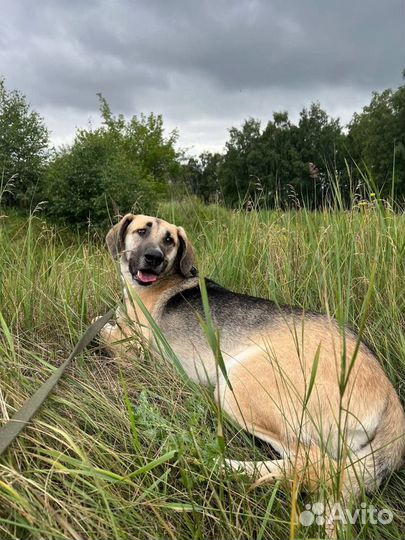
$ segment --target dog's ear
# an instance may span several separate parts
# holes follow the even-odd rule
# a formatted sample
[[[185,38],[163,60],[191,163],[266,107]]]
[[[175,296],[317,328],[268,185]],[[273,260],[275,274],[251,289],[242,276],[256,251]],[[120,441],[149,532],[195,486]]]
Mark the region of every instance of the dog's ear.
[[[178,227],[178,237],[180,242],[179,251],[179,265],[180,271],[183,276],[187,278],[192,277],[197,275],[197,270],[195,266],[195,256],[194,249],[191,244],[187,237],[186,233],[182,227]]]
[[[125,237],[128,226],[132,222],[136,215],[130,214],[126,214],[119,222],[111,228],[106,237],[106,243],[111,254],[115,259],[125,248]]]

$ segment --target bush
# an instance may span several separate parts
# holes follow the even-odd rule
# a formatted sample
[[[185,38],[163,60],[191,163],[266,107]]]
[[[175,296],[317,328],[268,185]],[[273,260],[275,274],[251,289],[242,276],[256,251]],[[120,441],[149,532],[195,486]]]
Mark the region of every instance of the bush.
[[[365,164],[375,186],[382,196],[396,195],[402,199],[405,194],[405,132],[404,128],[405,106],[405,84],[395,90],[387,89],[380,93],[374,91],[370,104],[364,107],[361,113],[355,113],[349,127],[348,141],[351,154],[358,163]]]
[[[29,206],[34,198],[35,192],[46,163],[48,143],[48,132],[41,117],[34,111],[32,111],[24,95],[17,91],[7,91],[4,79],[0,79],[0,195],[3,191],[4,202],[11,205],[23,207]],[[5,189],[5,184],[9,184],[9,189]]]
[[[174,144],[177,138],[177,132],[172,132],[167,139],[164,134],[162,117],[152,114],[148,116],[134,117],[127,122],[122,116],[114,117],[106,101],[100,96],[103,124],[99,129],[79,130],[72,146],[61,149],[50,163],[43,185],[43,194],[48,202],[47,212],[53,217],[66,222],[83,226],[87,224],[104,225],[112,214],[123,213],[132,209],[146,213],[153,213],[162,197],[167,191],[172,178],[177,174],[179,165]]]

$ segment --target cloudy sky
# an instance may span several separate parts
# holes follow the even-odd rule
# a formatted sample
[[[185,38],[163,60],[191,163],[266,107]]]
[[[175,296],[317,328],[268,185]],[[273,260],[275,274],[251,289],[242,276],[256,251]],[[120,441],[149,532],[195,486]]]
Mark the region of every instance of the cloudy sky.
[[[404,0],[0,0],[0,74],[5,77],[8,88],[17,88],[25,93],[34,107],[45,119],[55,144],[71,141],[76,128],[99,123],[97,92],[102,92],[115,112],[130,116],[144,112],[162,113],[167,129],[177,127],[180,132],[180,145],[195,154],[205,149],[221,150],[227,138],[229,127],[240,125],[245,118],[252,116],[266,122],[275,110],[288,110],[293,120],[304,106],[317,99],[334,116],[339,116],[344,124],[348,122],[353,112],[369,102],[371,91],[400,85],[404,66]]]

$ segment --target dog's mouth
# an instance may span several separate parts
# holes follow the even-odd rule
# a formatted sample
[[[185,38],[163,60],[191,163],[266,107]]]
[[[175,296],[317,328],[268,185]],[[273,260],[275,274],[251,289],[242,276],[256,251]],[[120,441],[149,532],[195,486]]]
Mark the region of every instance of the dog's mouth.
[[[157,274],[150,270],[138,270],[134,276],[133,274],[133,278],[135,282],[140,284],[143,285],[150,285],[158,280],[159,276]]]

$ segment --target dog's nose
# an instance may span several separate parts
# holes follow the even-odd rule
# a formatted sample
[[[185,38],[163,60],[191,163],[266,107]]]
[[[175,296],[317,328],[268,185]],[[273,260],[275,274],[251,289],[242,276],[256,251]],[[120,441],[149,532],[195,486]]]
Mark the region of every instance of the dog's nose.
[[[156,267],[163,262],[164,258],[163,254],[161,250],[157,248],[149,248],[146,252],[145,250],[144,256],[146,263],[147,263],[153,267]]]

